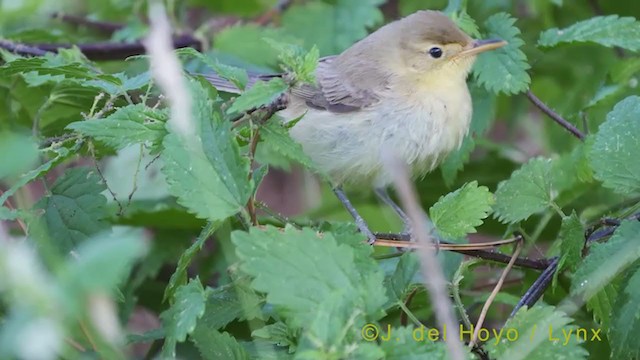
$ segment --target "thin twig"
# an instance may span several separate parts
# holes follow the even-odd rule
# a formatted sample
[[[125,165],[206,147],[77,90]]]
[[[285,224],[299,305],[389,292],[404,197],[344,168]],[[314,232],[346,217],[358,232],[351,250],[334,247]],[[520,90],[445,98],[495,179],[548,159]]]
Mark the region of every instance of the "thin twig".
[[[461,360],[466,358],[464,347],[459,338],[458,323],[455,318],[451,302],[448,293],[446,281],[434,249],[424,246],[417,250],[420,261],[423,278],[431,298],[436,318],[442,327],[447,328],[451,335],[444,339],[448,349],[449,358],[455,360]],[[429,227],[420,204],[414,187],[410,179],[407,165],[400,160],[392,153],[385,153],[383,161],[388,172],[393,175],[394,184],[404,209],[411,220],[417,243],[427,244],[431,243],[429,232]]]
[[[503,271],[497,283],[490,295],[486,301],[481,311],[480,315],[476,324],[472,338],[469,344],[469,348],[473,348],[477,340],[478,335],[482,327],[490,306],[493,302],[500,290],[502,286],[507,275],[513,266],[522,248],[524,238],[520,237],[520,241],[517,243],[516,248],[512,256],[511,261],[507,265]]]
[[[94,20],[83,17],[58,12],[53,14],[51,18],[57,19],[70,24],[78,25],[97,30],[103,32],[107,34],[111,34],[125,27],[123,24],[101,21]]]
[[[577,138],[583,142],[586,136],[577,128],[572,124],[557,113],[551,109],[543,102],[537,97],[533,94],[531,90],[528,90],[526,94],[527,97],[532,103],[553,120],[572,134]]]
[[[264,14],[256,18],[253,22],[257,24],[262,26],[267,25],[272,22],[274,18],[286,10],[293,2],[292,0],[279,0],[273,7]]]

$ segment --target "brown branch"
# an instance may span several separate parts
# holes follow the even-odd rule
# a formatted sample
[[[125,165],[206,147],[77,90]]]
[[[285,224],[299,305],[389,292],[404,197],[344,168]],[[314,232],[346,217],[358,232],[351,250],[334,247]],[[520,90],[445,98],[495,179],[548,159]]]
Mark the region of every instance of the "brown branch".
[[[55,53],[60,49],[70,48],[74,46],[78,47],[83,54],[90,60],[122,60],[131,56],[140,55],[145,53],[145,49],[141,41],[129,43],[101,42],[92,43],[74,44],[61,43],[59,44],[20,44],[4,40],[0,40],[0,47],[14,53],[25,56],[42,56],[49,52]],[[190,34],[178,36],[173,38],[173,47],[177,48],[192,47],[199,51],[203,48],[200,41]]]
[[[279,15],[287,9],[293,2],[292,0],[279,0],[276,5],[265,13],[261,15],[254,20],[254,23],[261,25],[266,25],[272,22],[275,17]]]
[[[527,98],[537,107],[543,112],[560,125],[580,140],[584,142],[585,135],[578,129],[568,121],[551,109],[545,104],[537,97],[533,94],[531,90],[528,90],[526,94]]]
[[[65,22],[70,24],[77,25],[96,30],[103,32],[107,34],[111,34],[125,27],[123,24],[102,21],[92,20],[85,17],[67,14],[61,13],[63,12],[60,12],[52,14],[52,18]]]

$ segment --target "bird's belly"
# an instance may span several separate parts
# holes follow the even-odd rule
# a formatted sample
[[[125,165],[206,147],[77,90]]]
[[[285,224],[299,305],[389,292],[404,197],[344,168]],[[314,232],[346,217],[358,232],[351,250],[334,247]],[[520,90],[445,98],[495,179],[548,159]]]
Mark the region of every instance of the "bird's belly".
[[[446,106],[444,102],[432,101],[428,104],[408,104],[405,99],[402,106],[392,102],[362,111],[338,114],[312,109],[290,130],[291,137],[302,145],[304,151],[322,171],[326,172],[338,183],[357,183],[368,182],[378,186],[387,186],[392,180],[391,174],[386,171],[383,159],[389,153],[407,163],[413,171],[413,175],[421,175],[433,169],[449,152],[458,147],[468,130],[471,113],[471,104],[459,104],[455,106]],[[291,112],[281,114],[290,119],[296,117]]]

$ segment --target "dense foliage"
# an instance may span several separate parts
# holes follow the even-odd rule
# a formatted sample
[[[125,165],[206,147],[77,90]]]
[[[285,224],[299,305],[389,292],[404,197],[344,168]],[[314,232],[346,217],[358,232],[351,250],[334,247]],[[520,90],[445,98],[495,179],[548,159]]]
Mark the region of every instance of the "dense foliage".
[[[317,58],[342,51],[380,25],[420,9],[441,9],[472,37],[506,39],[509,46],[480,56],[469,79],[474,109],[471,131],[460,149],[449,156],[438,170],[416,182],[422,203],[441,237],[456,243],[499,240],[519,233],[525,239],[520,256],[539,260],[517,263],[490,298],[504,264],[443,251],[438,254],[467,343],[485,302],[493,301],[470,359],[640,358],[640,271],[640,98],[638,94],[640,35],[640,1],[388,0],[234,0],[165,2],[174,30],[202,52],[186,47],[175,51],[185,68],[185,84],[189,94],[193,133],[172,126],[171,96],[162,92],[149,69],[149,56],[117,56],[126,45],[144,51],[139,41],[148,33],[148,4],[143,1],[28,1],[0,2],[0,239],[0,357],[32,359],[73,358],[336,359],[415,359],[447,357],[446,343],[427,336],[428,328],[440,330],[415,252],[367,245],[323,178],[274,114],[273,105],[294,81],[313,82]],[[400,231],[400,222],[368,192],[352,189],[353,201],[375,232]],[[220,92],[201,77],[189,74],[215,72],[244,90],[239,96]],[[273,72],[285,69],[295,76],[247,87],[248,72]],[[515,248],[511,245],[498,248],[508,261]],[[52,44],[79,45],[49,53]],[[277,214],[280,210],[296,214],[289,218]],[[73,15],[50,18],[54,11]]]

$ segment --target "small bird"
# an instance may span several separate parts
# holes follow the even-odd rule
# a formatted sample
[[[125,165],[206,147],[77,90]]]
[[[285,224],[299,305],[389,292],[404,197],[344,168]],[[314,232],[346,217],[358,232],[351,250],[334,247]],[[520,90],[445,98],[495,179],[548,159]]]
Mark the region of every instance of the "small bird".
[[[478,53],[503,47],[507,42],[498,39],[474,40],[457,27],[455,23],[442,13],[435,11],[419,11],[402,19],[389,23],[353,45],[339,55],[320,58],[316,71],[316,84],[296,84],[287,93],[287,108],[278,113],[286,122],[303,116],[290,130],[290,135],[297,141],[319,169],[330,175],[334,182],[334,192],[353,217],[360,231],[373,243],[376,237],[345,195],[342,185],[372,185],[375,193],[382,201],[392,207],[405,223],[405,230],[411,229],[408,217],[386,192],[386,187],[391,184],[392,176],[385,168],[382,158],[383,152],[391,150],[411,168],[413,177],[421,176],[432,170],[452,151],[458,148],[468,131],[472,115],[472,102],[466,80]],[[206,77],[221,91],[238,92],[231,84],[214,75]],[[254,78],[253,81],[267,80],[275,75]]]

